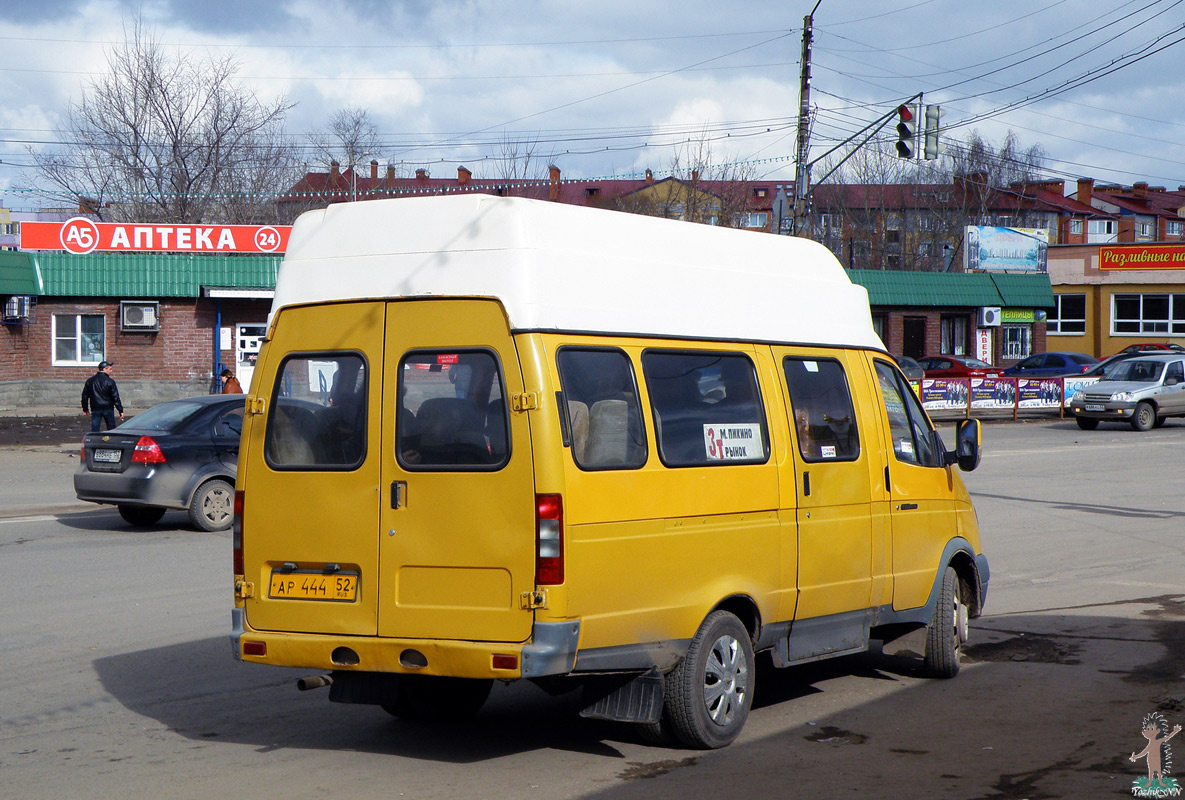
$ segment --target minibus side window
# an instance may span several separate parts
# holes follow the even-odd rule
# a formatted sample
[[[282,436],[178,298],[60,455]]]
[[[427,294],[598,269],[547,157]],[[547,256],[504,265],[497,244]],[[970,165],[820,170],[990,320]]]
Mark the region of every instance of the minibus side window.
[[[633,368],[628,356],[620,350],[566,348],[560,349],[557,360],[571,437],[571,450],[575,463],[583,470],[618,469],[634,469],[644,465],[647,458],[646,438]]]
[[[284,470],[327,471],[356,469],[365,459],[366,452],[368,371],[366,362],[360,354],[317,353],[287,356],[280,367],[272,400],[265,440],[265,461],[273,468]]]
[[[671,467],[766,463],[769,456],[768,430],[752,363],[745,355],[701,352],[647,351],[642,358],[643,370],[650,399],[661,461]]]
[[[785,358],[783,364],[789,391],[800,453],[805,461],[849,461],[858,459],[860,451],[859,438],[851,396],[842,365],[834,359]]]
[[[492,353],[478,350],[411,351],[400,360],[398,384],[399,402],[396,423],[396,457],[401,466],[409,470],[461,471],[501,469],[509,459],[509,420],[499,363]]]
[[[934,448],[933,430],[915,395],[894,367],[884,362],[876,361],[875,365],[889,421],[894,454],[897,460],[927,466],[943,466]]]

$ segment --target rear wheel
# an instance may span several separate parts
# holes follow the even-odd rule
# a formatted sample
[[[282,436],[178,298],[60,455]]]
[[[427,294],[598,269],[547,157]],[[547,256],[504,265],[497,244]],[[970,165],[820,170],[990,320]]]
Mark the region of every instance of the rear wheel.
[[[1096,430],[1100,422],[1097,419],[1082,417],[1080,416],[1075,418],[1079,428],[1083,430]]]
[[[233,511],[234,489],[230,483],[220,479],[214,479],[202,484],[195,493],[189,507],[189,516],[194,525],[203,530],[211,532],[228,529],[233,521]]]
[[[460,721],[473,716],[481,709],[490,693],[493,681],[489,679],[472,679],[418,675],[402,675],[399,682],[396,703],[381,707],[389,713],[404,720]]]
[[[119,505],[118,510],[120,515],[125,521],[134,526],[151,526],[158,522],[164,515],[165,509],[157,507],[126,505]]]
[[[1152,405],[1146,402],[1139,402],[1136,407],[1131,422],[1132,427],[1137,431],[1148,431],[1154,426],[1156,418],[1156,414]]]
[[[751,706],[754,680],[754,657],[749,633],[737,617],[726,611],[716,611],[709,615],[701,625],[683,659],[666,678],[666,695],[665,722],[669,721],[671,730],[685,746],[703,749],[712,749],[726,746],[738,736],[745,723]]]
[[[952,678],[959,672],[961,648],[967,637],[968,614],[961,583],[954,568],[948,566],[944,574],[939,597],[928,629],[924,665],[926,676],[934,678]]]

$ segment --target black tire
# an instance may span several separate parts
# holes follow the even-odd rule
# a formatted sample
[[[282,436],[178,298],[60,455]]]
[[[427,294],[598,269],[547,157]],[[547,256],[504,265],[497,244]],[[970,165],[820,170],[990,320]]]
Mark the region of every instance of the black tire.
[[[1092,418],[1078,416],[1075,419],[1079,428],[1083,430],[1094,430],[1098,428],[1099,420]]]
[[[412,721],[458,721],[470,718],[479,712],[490,693],[493,683],[492,679],[472,679],[418,675],[402,675],[399,682],[396,703],[381,706],[387,712],[401,719]]]
[[[728,745],[739,735],[751,707],[755,675],[753,651],[749,633],[737,617],[726,611],[715,611],[704,620],[682,660],[666,678],[664,716],[676,737],[686,746],[699,749],[715,749]]]
[[[194,494],[188,510],[191,522],[200,529],[210,532],[225,530],[231,527],[233,520],[234,486],[224,480],[214,479],[202,484]]]
[[[633,727],[638,737],[643,743],[654,746],[671,747],[678,745],[679,741],[674,732],[671,724],[664,713],[663,717],[656,723],[634,723]]]
[[[132,526],[145,527],[154,525],[162,518],[165,512],[165,508],[129,505],[119,505],[118,510],[121,517]]]
[[[952,678],[959,673],[961,649],[967,635],[967,608],[960,581],[954,568],[948,566],[944,573],[939,596],[927,633],[926,649],[924,659],[924,673],[932,678]]]
[[[1141,402],[1137,404],[1131,420],[1131,424],[1134,430],[1144,432],[1153,428],[1156,418],[1156,414],[1155,410],[1151,404],[1146,402]]]

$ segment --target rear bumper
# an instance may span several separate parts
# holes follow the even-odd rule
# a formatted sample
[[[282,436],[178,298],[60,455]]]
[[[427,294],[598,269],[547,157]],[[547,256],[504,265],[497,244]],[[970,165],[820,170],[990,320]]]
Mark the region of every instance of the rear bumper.
[[[367,637],[326,634],[285,633],[256,631],[249,626],[243,609],[233,608],[231,638],[233,658],[245,662],[325,670],[354,670],[370,672],[435,675],[452,677],[510,679],[571,673],[575,661],[580,629],[579,621],[534,624],[532,640],[526,643],[509,643]],[[499,669],[492,666],[495,655],[514,655],[519,666],[514,669]],[[245,655],[243,649],[246,643],[263,643],[267,655]],[[422,658],[409,658],[410,653],[419,654]],[[421,668],[409,665],[426,662]]]
[[[95,503],[143,505],[182,509],[187,507],[187,477],[171,470],[143,469],[137,466],[120,473],[92,472],[83,467],[74,473],[74,487],[78,499]]]

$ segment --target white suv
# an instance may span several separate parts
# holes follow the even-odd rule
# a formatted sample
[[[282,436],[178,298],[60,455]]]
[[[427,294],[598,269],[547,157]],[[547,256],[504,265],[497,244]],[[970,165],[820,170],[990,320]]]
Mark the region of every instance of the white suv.
[[[1095,383],[1085,386],[1074,394],[1070,406],[1080,428],[1090,430],[1097,428],[1100,421],[1129,422],[1136,431],[1145,431],[1162,425],[1167,417],[1185,416],[1185,354],[1167,354],[1149,355],[1130,358],[1119,364],[1111,373]]]

